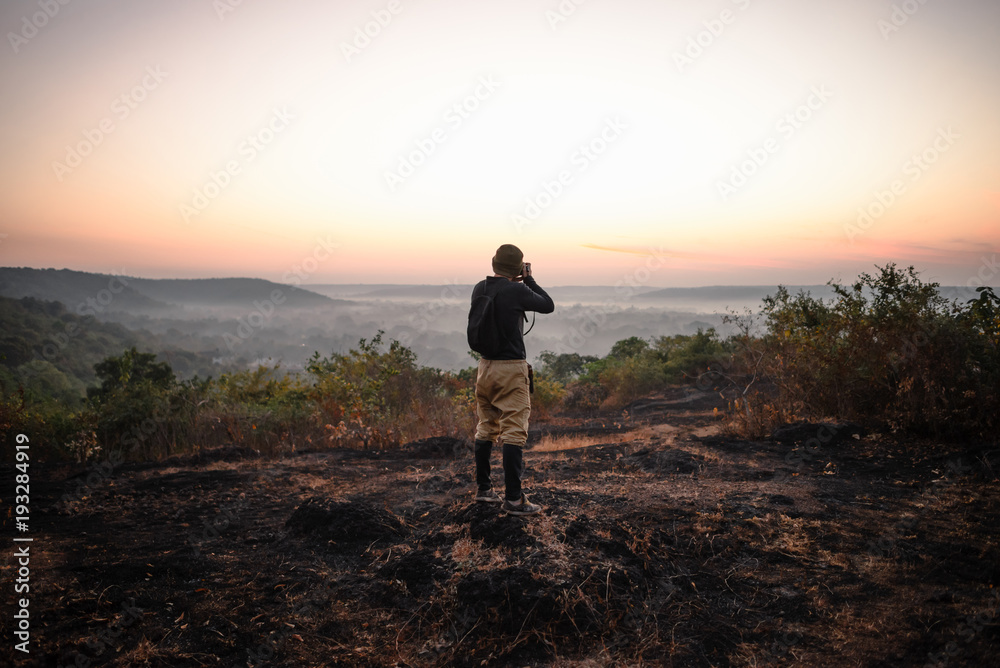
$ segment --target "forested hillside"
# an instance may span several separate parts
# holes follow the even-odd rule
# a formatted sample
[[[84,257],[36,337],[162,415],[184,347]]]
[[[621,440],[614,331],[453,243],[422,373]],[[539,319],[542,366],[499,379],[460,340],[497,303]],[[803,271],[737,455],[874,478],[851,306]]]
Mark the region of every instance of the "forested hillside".
[[[0,296],[0,387],[4,394],[12,394],[21,385],[33,400],[54,400],[71,405],[84,396],[87,387],[96,385],[95,365],[107,358],[120,355],[122,351],[134,346],[160,351],[163,359],[169,360],[173,369],[182,377],[210,374],[213,370],[211,354],[178,350],[159,337],[142,330],[132,331],[117,323],[102,322],[92,315],[78,315],[69,311],[63,303],[32,298],[12,299]]]

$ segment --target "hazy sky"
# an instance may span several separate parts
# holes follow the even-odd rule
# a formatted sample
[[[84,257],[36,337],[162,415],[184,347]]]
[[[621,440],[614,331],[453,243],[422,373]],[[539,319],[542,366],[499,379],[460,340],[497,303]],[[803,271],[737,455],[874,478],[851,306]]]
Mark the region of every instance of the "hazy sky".
[[[123,273],[146,277],[250,276],[334,283],[469,283],[486,274],[496,246],[514,242],[524,250],[543,285],[612,284],[624,278],[658,286],[821,283],[892,261],[915,265],[927,279],[964,284],[1000,249],[1000,7],[996,0],[715,0],[710,2],[633,0],[382,1],[232,0],[15,0],[0,5],[3,32],[0,176],[0,264]]]

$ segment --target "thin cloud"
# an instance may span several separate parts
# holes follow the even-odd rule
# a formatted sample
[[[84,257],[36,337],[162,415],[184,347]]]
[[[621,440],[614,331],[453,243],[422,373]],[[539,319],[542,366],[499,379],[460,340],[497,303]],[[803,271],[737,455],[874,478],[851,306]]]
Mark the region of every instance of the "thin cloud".
[[[654,255],[672,257],[683,259],[706,259],[708,256],[704,254],[690,253],[668,250],[660,248],[655,248],[651,246],[646,248],[629,248],[604,246],[595,244],[585,243],[581,247],[597,250],[646,256]]]

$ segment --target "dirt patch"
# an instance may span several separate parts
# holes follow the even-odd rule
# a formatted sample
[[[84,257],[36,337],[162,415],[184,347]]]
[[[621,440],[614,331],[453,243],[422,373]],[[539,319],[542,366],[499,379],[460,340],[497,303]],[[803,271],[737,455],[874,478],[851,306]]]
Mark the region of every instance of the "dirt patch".
[[[704,457],[673,448],[661,449],[643,448],[628,455],[627,461],[636,466],[643,471],[659,475],[672,474],[690,474],[698,472],[704,466]]]
[[[848,422],[796,422],[780,426],[773,430],[770,437],[773,440],[789,444],[793,443],[802,444],[812,441],[817,446],[827,445],[834,446],[845,442],[851,439],[860,439],[868,432],[859,424]]]
[[[467,525],[470,537],[475,540],[479,540],[489,547],[504,548],[511,550],[529,548],[536,545],[537,541],[528,531],[528,519],[499,512],[495,504],[472,503],[454,515],[455,523]]]
[[[452,574],[451,562],[446,560],[435,551],[429,548],[418,548],[394,558],[389,553],[386,564],[379,569],[379,575],[390,580],[400,580],[405,584],[409,593],[415,596],[423,596],[432,592],[435,584],[446,581]]]
[[[467,451],[471,451],[472,444],[468,441],[451,437],[437,436],[407,443],[401,446],[401,454],[408,458],[415,459],[451,459],[461,456]]]
[[[304,535],[312,540],[348,543],[395,539],[405,534],[405,526],[393,513],[372,503],[361,501],[338,502],[322,497],[311,497],[295,509],[285,526],[292,533]]]

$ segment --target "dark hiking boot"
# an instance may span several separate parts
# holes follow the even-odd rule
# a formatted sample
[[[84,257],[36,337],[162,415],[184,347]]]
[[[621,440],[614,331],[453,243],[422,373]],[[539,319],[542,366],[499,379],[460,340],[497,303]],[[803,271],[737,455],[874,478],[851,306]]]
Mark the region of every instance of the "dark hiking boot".
[[[485,488],[479,488],[474,498],[475,501],[480,503],[499,504],[503,501],[495,491],[492,488],[489,487]]]
[[[523,492],[519,501],[513,502],[509,500],[505,500],[502,507],[508,514],[517,515],[531,515],[537,513],[541,510],[540,506],[530,503]]]

